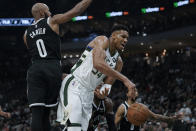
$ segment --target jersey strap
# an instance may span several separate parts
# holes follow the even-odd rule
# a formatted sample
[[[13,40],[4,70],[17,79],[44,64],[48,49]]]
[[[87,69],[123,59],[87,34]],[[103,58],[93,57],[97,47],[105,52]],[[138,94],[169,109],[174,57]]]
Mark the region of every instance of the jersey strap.
[[[89,46],[88,47],[87,45],[86,50],[90,52],[93,48]]]

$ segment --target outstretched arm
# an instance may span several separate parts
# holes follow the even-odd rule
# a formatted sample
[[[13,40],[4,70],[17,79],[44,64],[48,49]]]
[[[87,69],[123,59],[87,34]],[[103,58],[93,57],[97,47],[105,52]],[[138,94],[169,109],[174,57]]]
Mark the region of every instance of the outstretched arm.
[[[11,116],[12,115],[8,112],[3,112],[0,106],[0,116],[5,116],[3,117],[10,118]]]
[[[159,121],[168,122],[172,122],[176,120],[181,118],[183,116],[179,115],[173,116],[170,117],[158,114],[156,114],[149,110],[150,115],[150,119]]]
[[[50,19],[50,23],[53,24],[59,24],[57,25],[65,23],[70,20],[74,17],[75,17],[79,15],[86,10],[88,6],[89,6],[92,1],[93,0],[82,0],[82,1],[77,4],[77,5],[67,12],[63,14],[59,14],[55,15]]]

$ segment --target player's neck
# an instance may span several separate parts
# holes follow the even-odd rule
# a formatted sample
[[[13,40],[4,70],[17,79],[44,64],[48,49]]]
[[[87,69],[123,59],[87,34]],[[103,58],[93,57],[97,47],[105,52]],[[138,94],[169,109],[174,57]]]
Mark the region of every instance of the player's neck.
[[[35,22],[37,22],[39,20],[45,18],[41,16],[38,16],[34,18]]]
[[[128,98],[127,102],[129,105],[134,104],[132,103],[136,103],[135,102],[129,99]]]
[[[116,50],[114,46],[113,41],[110,36],[109,43],[109,51],[111,55],[115,55],[113,54],[117,51]]]
[[[35,23],[40,19],[42,18],[35,18],[34,21],[35,19]]]

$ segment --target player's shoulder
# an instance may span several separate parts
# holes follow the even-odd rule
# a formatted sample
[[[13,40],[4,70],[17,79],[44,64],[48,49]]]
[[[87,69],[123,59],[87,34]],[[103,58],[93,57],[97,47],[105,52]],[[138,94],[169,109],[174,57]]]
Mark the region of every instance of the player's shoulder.
[[[94,47],[92,48],[98,47],[102,47],[104,49],[108,48],[109,44],[109,40],[107,36],[101,35],[102,36],[98,36],[93,39],[89,44],[89,46]]]
[[[124,111],[126,107],[126,106],[124,102],[120,104],[118,108]]]
[[[124,103],[120,104],[117,110],[117,113],[123,115],[125,112],[125,107],[126,109],[125,105],[122,104]]]
[[[145,108],[149,110],[148,106],[142,103],[135,102],[135,104],[139,104]]]
[[[95,39],[100,40],[109,40],[109,38],[108,37],[104,35],[100,35],[100,36],[95,37]]]
[[[107,36],[101,35],[102,36],[97,36],[94,40],[97,45],[105,44],[109,44],[109,38]]]

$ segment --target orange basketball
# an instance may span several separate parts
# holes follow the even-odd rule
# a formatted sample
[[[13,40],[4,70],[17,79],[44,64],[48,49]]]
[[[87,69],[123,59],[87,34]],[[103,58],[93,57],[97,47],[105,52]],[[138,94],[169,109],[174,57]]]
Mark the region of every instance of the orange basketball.
[[[136,126],[140,126],[141,125],[148,119],[150,114],[149,113],[148,108],[143,104],[139,103],[135,103],[131,105],[128,109],[127,114],[127,118],[129,122]]]

